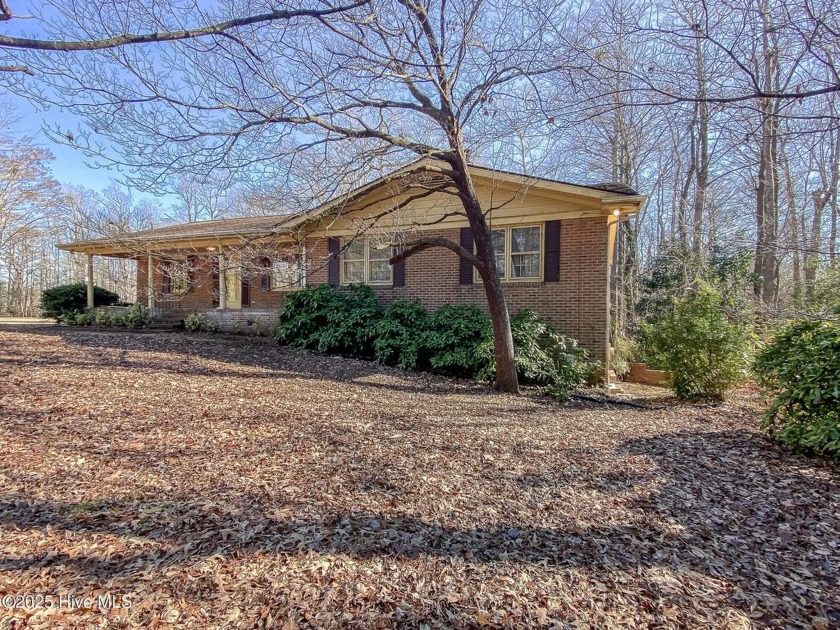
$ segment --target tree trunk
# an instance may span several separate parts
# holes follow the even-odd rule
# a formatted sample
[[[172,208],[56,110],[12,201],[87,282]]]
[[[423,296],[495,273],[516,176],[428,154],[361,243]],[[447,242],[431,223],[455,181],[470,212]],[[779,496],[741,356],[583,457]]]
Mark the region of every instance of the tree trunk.
[[[761,107],[761,125],[759,155],[756,214],[757,228],[756,255],[754,271],[759,280],[755,284],[755,296],[765,305],[774,306],[777,300],[779,287],[778,268],[778,172],[777,159],[779,139],[779,103],[771,98],[765,98],[760,101]],[[771,34],[774,26],[769,22],[766,7],[762,7],[763,31],[763,68],[764,90],[769,93],[778,88],[778,47],[771,42]]]
[[[758,175],[756,217],[757,225],[756,257],[754,270],[759,279],[755,287],[755,293],[764,305],[774,305],[778,295],[778,268],[777,251],[778,229],[778,193],[776,161],[776,154],[778,138],[775,115],[771,111],[773,104],[765,99],[762,125]]]
[[[699,255],[703,249],[703,228],[708,186],[709,160],[709,104],[701,100],[697,104],[696,117],[699,124],[697,135],[697,156],[694,162],[696,166],[696,185],[694,199],[692,230],[692,250]],[[698,78],[698,99],[706,98],[705,66],[701,42],[701,38],[697,36],[696,55]]]
[[[484,263],[484,269],[479,269],[487,299],[494,337],[494,351],[496,367],[496,387],[501,391],[511,393],[519,393],[519,387],[514,352],[513,341],[508,310],[505,299],[501,279],[495,266],[495,254],[492,244],[491,233],[469,171],[467,157],[457,129],[453,129],[451,133],[458,190],[473,234],[477,257]]]
[[[812,195],[814,210],[808,242],[806,249],[805,268],[804,272],[806,283],[805,289],[807,297],[812,297],[820,259],[823,211],[829,199],[829,191],[821,189],[813,192]]]

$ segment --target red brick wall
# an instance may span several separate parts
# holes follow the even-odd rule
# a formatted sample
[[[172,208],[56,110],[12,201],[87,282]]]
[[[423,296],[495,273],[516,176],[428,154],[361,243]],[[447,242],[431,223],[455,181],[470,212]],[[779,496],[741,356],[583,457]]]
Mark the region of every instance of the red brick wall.
[[[593,358],[605,363],[608,350],[608,234],[606,218],[592,218],[565,220],[561,222],[560,282],[517,282],[503,283],[509,310],[512,314],[526,308],[534,310],[558,328],[562,333],[575,338],[590,352]],[[454,252],[440,247],[428,249],[406,260],[405,287],[373,286],[383,304],[396,299],[418,298],[429,310],[445,304],[473,304],[487,310],[482,284],[459,285],[459,258]],[[308,279],[309,285],[327,282],[327,269],[317,261],[325,261],[327,254],[327,239],[320,239],[308,253],[310,264],[318,268]],[[459,242],[459,229],[438,230],[434,234]]]
[[[565,219],[561,223],[560,282],[524,282],[503,284],[510,313],[527,308],[534,310],[558,328],[562,333],[573,337],[599,361],[605,363],[608,346],[608,233],[606,218]],[[382,302],[386,304],[392,300],[418,298],[429,310],[445,304],[473,304],[487,310],[482,284],[459,285],[459,260],[456,254],[443,248],[431,248],[406,260],[405,287],[374,287]],[[212,310],[212,281],[209,259],[200,259],[204,267],[195,273],[196,286],[189,294],[158,301],[161,306],[170,305],[171,310],[183,313]],[[275,316],[285,294],[281,292],[262,292],[258,276],[252,283],[251,306],[224,316],[214,312],[226,324],[228,320],[246,321],[252,317],[270,321]],[[327,238],[308,240],[308,262],[313,270],[307,279],[309,286],[327,282]],[[138,299],[145,303],[146,261],[142,260],[138,266]],[[458,243],[459,229],[437,230],[434,235],[447,237]],[[155,290],[160,292],[162,285],[162,270],[156,269]]]

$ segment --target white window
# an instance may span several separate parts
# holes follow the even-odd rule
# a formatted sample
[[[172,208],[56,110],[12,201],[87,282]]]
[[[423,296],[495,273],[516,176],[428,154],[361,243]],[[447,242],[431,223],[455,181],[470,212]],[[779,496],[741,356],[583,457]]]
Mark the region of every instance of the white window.
[[[302,254],[298,254],[275,258],[271,263],[270,280],[270,288],[274,291],[288,291],[302,288],[305,284],[305,256]]]
[[[341,257],[341,284],[363,283],[370,284],[393,284],[393,269],[388,261],[393,255],[391,246],[385,241],[370,239],[359,239],[349,242],[343,242],[344,251]]]
[[[541,247],[542,239],[540,226],[514,227],[510,229],[509,243],[510,247],[510,279],[537,279],[541,277]]]
[[[531,226],[496,228],[491,229],[491,238],[495,254],[496,268],[502,280],[513,281],[530,281],[542,279],[542,226]],[[476,283],[481,280],[476,271],[475,276]]]
[[[188,292],[190,285],[192,265],[190,261],[169,261],[164,263],[163,270],[163,294],[184,294]]]

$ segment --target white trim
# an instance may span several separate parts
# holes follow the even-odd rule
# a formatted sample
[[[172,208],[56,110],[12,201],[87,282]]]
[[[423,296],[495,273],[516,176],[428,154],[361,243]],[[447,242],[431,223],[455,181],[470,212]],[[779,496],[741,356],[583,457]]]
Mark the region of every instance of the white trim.
[[[344,239],[340,239],[340,249],[341,253],[339,258],[340,280],[340,285],[345,286],[352,284],[367,284],[373,286],[393,286],[393,265],[389,265],[389,279],[386,281],[370,281],[370,249],[371,241],[367,238],[354,240],[363,244],[363,258],[349,261],[345,261],[346,245],[349,243]],[[346,262],[363,262],[363,280],[360,282],[350,282],[345,279],[345,266]]]
[[[518,224],[512,225],[494,225],[490,227],[491,231],[505,230],[505,276],[500,279],[504,283],[538,283],[544,281],[544,264],[545,246],[544,237],[545,223],[535,223],[522,225]],[[521,277],[515,278],[511,277],[512,266],[511,257],[511,248],[512,230],[523,228],[539,228],[539,261],[538,265],[539,275],[536,277]],[[473,278],[474,283],[482,282],[480,276],[474,267]],[[532,254],[537,252],[522,252],[515,255],[526,254]]]

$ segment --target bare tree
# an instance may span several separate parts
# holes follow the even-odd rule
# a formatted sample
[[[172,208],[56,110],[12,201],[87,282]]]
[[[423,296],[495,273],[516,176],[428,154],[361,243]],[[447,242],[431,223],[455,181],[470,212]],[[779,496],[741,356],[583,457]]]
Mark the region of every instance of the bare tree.
[[[837,113],[820,105],[840,90],[836,59],[838,8],[829,0],[782,5],[741,0],[715,5],[696,0],[642,0],[565,5],[519,0],[393,0],[379,4],[307,5],[262,14],[252,2],[220,3],[214,12],[163,3],[65,0],[48,5],[59,17],[45,39],[0,38],[4,64],[34,73],[37,82],[18,72],[5,73],[7,86],[45,104],[59,104],[84,117],[85,128],[51,130],[54,138],[129,169],[129,180],[146,185],[164,185],[175,176],[190,181],[229,176],[284,192],[282,212],[305,209],[419,157],[431,159],[435,176],[414,184],[413,195],[449,198],[447,212],[468,218],[475,246],[424,237],[422,221],[390,236],[401,249],[394,262],[430,247],[446,247],[471,263],[482,279],[494,325],[500,388],[516,390],[507,312],[488,228],[493,206],[481,203],[469,172],[470,158],[496,165],[516,164],[535,174],[572,176],[589,182],[593,173],[657,191],[647,212],[622,227],[617,256],[625,270],[622,312],[632,307],[633,268],[641,251],[648,258],[676,237],[700,252],[719,241],[753,246],[756,252],[757,296],[767,304],[777,304],[789,248],[814,247],[814,220],[834,257],[837,245],[837,195],[827,194],[824,206],[813,206],[809,230],[802,229],[805,169],[795,134],[836,131]],[[782,141],[791,153],[785,172],[793,186],[780,183]],[[3,3],[0,13],[8,22],[12,13]],[[381,230],[375,221],[363,229]]]
[[[563,21],[564,11],[552,3],[466,1],[452,4],[398,0],[320,16],[319,21],[291,20],[283,30],[262,23],[240,24],[231,38],[207,33],[210,38],[169,43],[149,55],[125,49],[88,52],[84,58],[26,56],[20,61],[51,82],[56,91],[47,93],[35,87],[29,96],[62,103],[88,119],[92,128],[121,146],[121,160],[129,166],[158,174],[188,171],[205,175],[220,166],[263,174],[271,167],[276,175],[303,154],[318,156],[320,171],[354,174],[340,183],[308,180],[299,170],[288,171],[288,188],[308,191],[309,199],[319,199],[356,184],[380,164],[399,165],[420,157],[431,158],[435,179],[425,183],[419,195],[444,194],[453,200],[448,212],[465,216],[472,229],[474,247],[413,232],[413,239],[398,238],[400,249],[393,263],[431,247],[445,247],[471,263],[482,279],[493,324],[498,386],[505,391],[518,391],[508,313],[486,217],[493,208],[483,206],[470,174],[469,159],[483,149],[482,136],[490,129],[500,136],[493,112],[502,107],[516,107],[521,93],[533,94],[541,79],[562,67],[566,61],[551,53],[547,23]],[[73,142],[93,153],[97,151],[89,136],[74,135]],[[76,15],[64,13],[79,35],[85,32]],[[176,86],[166,76],[173,71],[183,79]],[[139,15],[126,13],[130,25]],[[119,75],[107,70],[119,66]]]
[[[180,14],[169,13],[167,5],[158,6],[154,3],[127,3],[110,0],[101,0],[97,2],[41,2],[39,20],[55,38],[45,39],[0,35],[0,50],[25,50],[75,52],[113,49],[133,45],[193,40],[210,36],[218,36],[237,40],[231,32],[242,27],[280,22],[302,17],[314,18],[326,16],[365,4],[369,0],[360,0],[341,6],[328,6],[319,8],[277,9],[266,12],[255,11],[247,15],[223,19],[204,9],[198,1],[191,6],[184,6]],[[77,38],[67,38],[63,28],[50,28],[52,23],[47,16],[51,9],[72,18],[78,28]],[[146,24],[152,24],[154,29],[146,32],[128,33],[121,29],[125,8]],[[34,71],[26,63],[0,63],[0,72],[34,75]],[[17,17],[6,0],[0,0],[0,22],[9,22]],[[112,23],[116,28],[109,32]]]
[[[176,222],[191,222],[207,220],[218,220],[234,214],[234,195],[230,190],[227,182],[220,178],[211,176],[205,177],[194,177],[182,175],[175,179],[173,190],[178,200],[166,215],[167,219]]]

